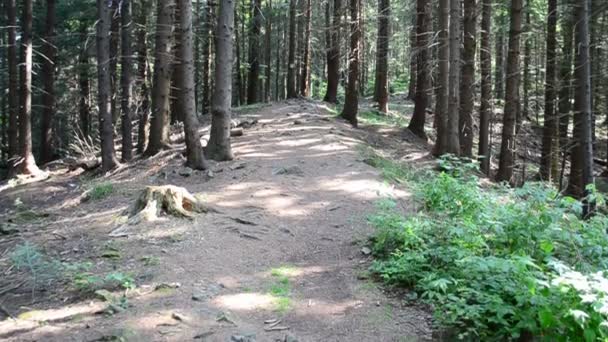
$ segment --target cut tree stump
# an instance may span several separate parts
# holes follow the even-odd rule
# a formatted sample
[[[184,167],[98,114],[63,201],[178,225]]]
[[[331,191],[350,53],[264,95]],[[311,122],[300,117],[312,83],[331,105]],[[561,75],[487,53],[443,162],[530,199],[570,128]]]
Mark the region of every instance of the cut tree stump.
[[[131,225],[135,225],[143,221],[147,222],[156,220],[161,214],[192,219],[198,213],[216,212],[218,211],[204,205],[202,200],[191,194],[185,188],[172,185],[165,185],[163,186],[148,186],[143,190],[134,204],[128,209],[126,213],[128,217],[126,224],[119,227],[111,232],[109,235],[115,237],[128,235],[127,226]]]

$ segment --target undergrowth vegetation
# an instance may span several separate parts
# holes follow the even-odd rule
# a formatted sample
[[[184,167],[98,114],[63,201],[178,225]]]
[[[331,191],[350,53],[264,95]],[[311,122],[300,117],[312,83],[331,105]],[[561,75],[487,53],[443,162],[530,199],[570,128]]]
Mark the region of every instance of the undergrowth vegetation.
[[[471,340],[513,340],[531,338],[550,341],[606,341],[608,337],[608,259],[607,217],[600,213],[585,221],[580,219],[581,203],[571,198],[560,196],[555,189],[545,184],[531,183],[516,189],[493,185],[482,186],[470,168],[452,158],[444,158],[440,164],[443,172],[415,172],[389,160],[376,156],[367,158],[368,163],[381,168],[387,179],[405,182],[416,176],[416,182],[409,182],[415,190],[416,198],[421,208],[417,214],[405,216],[399,212],[392,200],[383,200],[369,220],[376,229],[372,249],[376,259],[371,270],[389,284],[409,288],[413,296],[431,305],[437,325],[460,339]],[[597,198],[599,206],[603,205],[601,198]]]

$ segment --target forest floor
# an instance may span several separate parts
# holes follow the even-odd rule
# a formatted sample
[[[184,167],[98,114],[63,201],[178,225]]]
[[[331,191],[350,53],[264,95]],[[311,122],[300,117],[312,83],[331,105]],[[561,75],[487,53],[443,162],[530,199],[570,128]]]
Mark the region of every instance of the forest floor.
[[[182,146],[149,159],[140,159],[103,177],[63,169],[52,171],[49,180],[29,184],[0,186],[0,222],[17,222],[18,232],[0,237],[0,340],[11,341],[338,341],[411,341],[432,339],[431,314],[424,306],[405,301],[403,294],[396,293],[369,279],[367,269],[372,261],[366,245],[373,230],[365,218],[375,210],[375,202],[387,197],[396,199],[404,211],[414,210],[409,191],[383,182],[380,171],[364,163],[361,146],[370,146],[384,154],[421,165],[431,160],[426,144],[397,127],[364,124],[358,130],[337,119],[322,102],[296,100],[242,110],[239,120],[258,120],[239,137],[233,138],[234,162],[212,163],[210,171],[193,171],[183,168]],[[113,238],[108,234],[123,223],[121,214],[147,185],[174,184],[202,197],[219,212],[198,215],[192,220],[164,217],[157,221],[129,227],[128,236]],[[103,295],[103,300],[73,289],[73,284],[105,278],[132,277],[136,286],[120,300],[121,291]],[[53,267],[35,267],[42,260],[69,266],[91,261],[94,268],[66,279],[48,273]],[[21,248],[30,259],[21,269],[15,266],[15,250]],[[82,196],[88,191],[101,192],[93,197]]]

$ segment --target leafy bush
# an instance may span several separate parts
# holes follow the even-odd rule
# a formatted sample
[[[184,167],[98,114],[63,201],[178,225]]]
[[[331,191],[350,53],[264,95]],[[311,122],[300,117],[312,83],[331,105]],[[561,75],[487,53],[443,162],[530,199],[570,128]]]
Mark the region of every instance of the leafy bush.
[[[96,185],[89,190],[87,194],[86,198],[90,200],[100,200],[105,198],[111,195],[114,191],[114,187],[112,183],[106,182],[105,183],[101,183]]]
[[[458,332],[461,339],[486,340],[515,340],[526,334],[550,341],[606,341],[608,337],[608,279],[603,271],[608,269],[608,240],[605,232],[608,220],[601,213],[587,221],[580,220],[580,203],[570,198],[559,197],[554,189],[544,184],[529,184],[519,189],[509,189],[502,187],[480,188],[478,181],[456,165],[451,165],[450,174],[444,172],[428,177],[415,185],[416,198],[423,204],[423,210],[416,215],[405,217],[399,213],[385,200],[368,220],[377,229],[372,250],[377,259],[371,269],[387,283],[407,287],[434,308],[436,322],[441,327]]]

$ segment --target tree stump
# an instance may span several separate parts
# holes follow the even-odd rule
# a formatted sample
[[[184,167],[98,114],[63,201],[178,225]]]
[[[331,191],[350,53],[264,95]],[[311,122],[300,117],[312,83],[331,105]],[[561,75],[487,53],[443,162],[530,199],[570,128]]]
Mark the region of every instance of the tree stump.
[[[166,215],[193,219],[196,213],[201,213],[214,212],[216,211],[204,205],[202,200],[191,194],[185,188],[172,185],[166,185],[162,186],[147,186],[142,192],[134,204],[127,210],[126,214],[128,217],[126,224],[119,227],[111,232],[109,235],[115,237],[128,235],[126,226],[135,225],[143,221],[147,222],[156,220],[161,215]]]

